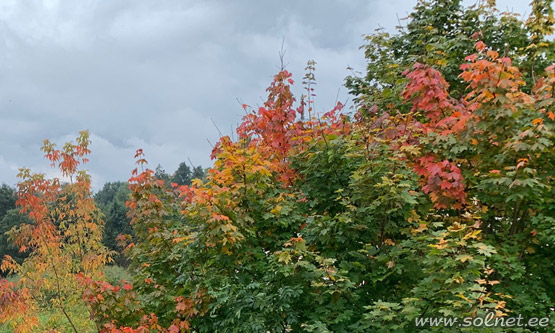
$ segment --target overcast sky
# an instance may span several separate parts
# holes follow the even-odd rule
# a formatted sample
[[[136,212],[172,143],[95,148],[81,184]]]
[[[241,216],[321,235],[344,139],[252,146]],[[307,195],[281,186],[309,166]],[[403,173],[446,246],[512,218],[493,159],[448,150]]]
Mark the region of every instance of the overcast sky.
[[[284,38],[285,62],[299,84],[307,60],[314,59],[317,63],[316,111],[325,111],[333,106],[339,90],[339,99],[344,102],[349,98],[342,85],[348,66],[363,72],[364,64],[361,35],[381,26],[392,31],[398,17],[406,17],[417,0],[253,1],[116,0],[42,1],[0,0],[0,183],[16,184],[18,168],[23,167],[53,175],[54,171],[42,157],[40,147],[43,139],[48,138],[60,145],[76,136],[78,131],[88,129],[92,132],[91,161],[87,167],[93,177],[93,186],[97,191],[106,181],[127,180],[133,167],[133,155],[136,148],[143,148],[153,169],[158,163],[170,172],[189,157],[194,164],[210,165],[210,145],[219,139],[211,118],[226,135],[239,123],[243,112],[237,100],[256,106],[265,96],[265,89],[278,69],[281,44]],[[499,8],[525,12],[529,0],[498,0]],[[294,90],[300,95],[303,86],[297,84]]]

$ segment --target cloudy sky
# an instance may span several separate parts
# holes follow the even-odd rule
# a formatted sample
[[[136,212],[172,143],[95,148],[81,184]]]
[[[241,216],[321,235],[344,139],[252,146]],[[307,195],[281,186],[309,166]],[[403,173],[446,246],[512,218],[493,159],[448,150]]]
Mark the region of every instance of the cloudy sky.
[[[283,39],[287,68],[299,83],[307,60],[314,59],[317,63],[317,112],[331,108],[339,94],[341,102],[349,99],[342,85],[348,67],[364,70],[364,56],[358,48],[362,43],[361,35],[381,26],[392,31],[398,17],[406,17],[417,0],[314,0],[310,1],[150,0],[84,0],[74,1],[46,0],[42,1],[0,0],[0,183],[16,184],[18,168],[23,167],[53,175],[53,171],[42,157],[40,147],[43,139],[48,138],[60,145],[76,136],[78,131],[88,129],[92,132],[91,162],[87,167],[93,176],[93,187],[98,190],[106,181],[127,180],[133,167],[134,150],[143,148],[152,167],[160,164],[170,172],[189,157],[194,164],[210,165],[210,142],[217,142],[219,134],[212,119],[223,133],[228,135],[240,120],[243,112],[236,99],[253,106],[261,102],[267,86],[278,69],[280,51]],[[499,8],[525,12],[527,0],[498,0]],[[303,88],[297,84],[296,91],[301,94]]]

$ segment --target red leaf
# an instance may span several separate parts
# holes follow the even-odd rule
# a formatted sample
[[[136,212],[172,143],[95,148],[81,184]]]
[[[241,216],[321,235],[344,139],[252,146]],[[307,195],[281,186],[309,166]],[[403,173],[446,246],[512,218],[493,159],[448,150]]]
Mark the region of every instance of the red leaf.
[[[466,61],[474,62],[477,58],[477,54],[474,54],[470,55],[466,57],[465,58]]]
[[[485,49],[486,48],[486,44],[484,42],[480,41],[478,41],[475,45],[475,49],[479,51],[481,51]]]

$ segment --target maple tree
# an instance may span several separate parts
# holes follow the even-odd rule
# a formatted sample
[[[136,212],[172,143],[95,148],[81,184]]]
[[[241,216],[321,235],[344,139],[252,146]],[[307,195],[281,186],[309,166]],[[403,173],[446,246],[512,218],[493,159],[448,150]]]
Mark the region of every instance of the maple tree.
[[[127,330],[198,331],[357,331],[388,329],[410,330],[417,315],[483,316],[492,310],[496,316],[506,316],[515,311],[536,315],[549,313],[550,279],[541,274],[532,282],[537,292],[522,298],[514,288],[523,281],[507,279],[513,269],[538,275],[536,269],[550,265],[549,254],[536,258],[536,247],[548,246],[539,237],[550,239],[550,195],[553,169],[544,167],[553,161],[553,118],[546,107],[551,105],[552,68],[548,67],[531,94],[524,92],[519,69],[479,40],[461,68],[461,78],[470,86],[466,95],[458,99],[450,95],[450,85],[436,68],[417,63],[403,74],[406,79],[402,92],[403,106],[389,105],[383,109],[363,107],[350,117],[341,114],[341,104],[321,118],[304,119],[303,101],[295,108],[289,72],[279,72],[268,90],[268,102],[255,111],[244,105],[248,113],[238,130],[238,141],[223,136],[213,150],[214,164],[205,181],[195,180],[191,186],[174,184],[169,188],[148,169],[141,149],[136,156],[139,167],[130,178],[132,223],[137,236],[127,249],[137,273],[132,287],[108,286],[89,280],[93,293],[107,291],[115,304],[135,303],[139,310],[117,316],[98,308],[105,303],[92,299],[99,323],[111,331]],[[527,260],[537,261],[537,268],[527,268]],[[508,242],[499,244],[498,237]]]
[[[17,315],[40,306],[35,298],[46,293],[25,285],[26,277],[56,281],[39,262],[52,263],[73,293],[54,293],[52,305],[61,311],[83,301],[98,332],[346,332],[415,331],[414,319],[421,316],[504,316],[545,317],[552,315],[555,281],[553,270],[555,149],[555,70],[548,37],[554,23],[549,1],[532,1],[532,16],[524,22],[513,15],[496,13],[493,1],[465,9],[455,0],[419,1],[405,32],[391,37],[381,31],[367,37],[367,75],[346,80],[356,99],[355,110],[349,114],[340,103],[321,116],[314,112],[315,62],[309,61],[304,79],[306,95],[295,101],[292,74],[282,68],[269,86],[267,101],[257,109],[243,104],[246,114],[237,130],[237,140],[222,136],[211,153],[214,163],[203,179],[168,185],[161,172],[149,169],[143,150],[136,152],[137,167],[129,180],[130,195],[127,205],[134,234],[117,237],[131,263],[132,280],[109,284],[99,270],[108,257],[98,242],[100,229],[88,193],[88,178],[78,173],[75,182],[65,186],[25,172],[19,189],[21,206],[35,222],[28,230],[42,230],[37,235],[15,231],[16,243],[34,249],[21,267],[8,260],[3,265],[20,273],[20,281],[0,283],[2,320],[18,324],[37,325],[37,321],[18,321]],[[86,135],[60,152],[45,142],[45,153],[70,178],[88,151]],[[55,222],[72,212],[79,217],[75,230]],[[85,231],[93,236],[83,243],[72,238]],[[91,258],[78,257],[79,244],[86,247]],[[39,243],[47,234],[48,247]],[[43,268],[38,276],[29,274]],[[49,257],[54,250],[61,255]]]
[[[21,213],[27,215],[31,221],[9,231],[12,239],[21,252],[30,252],[21,265],[8,256],[4,257],[1,269],[17,274],[17,280],[13,282],[2,281],[2,296],[0,316],[0,322],[8,322],[10,328],[18,332],[57,328],[65,328],[77,332],[94,328],[94,322],[90,320],[86,305],[82,299],[83,288],[79,288],[78,274],[101,277],[104,264],[109,261],[109,252],[102,246],[102,220],[91,196],[89,175],[83,170],[79,170],[80,164],[87,162],[88,148],[90,142],[88,132],[81,132],[75,143],[67,142],[62,149],[57,149],[54,144],[46,139],[42,148],[46,157],[68,182],[58,178],[49,179],[43,174],[34,174],[28,169],[21,169],[17,193]],[[39,321],[38,315],[45,311],[52,313],[46,321]]]

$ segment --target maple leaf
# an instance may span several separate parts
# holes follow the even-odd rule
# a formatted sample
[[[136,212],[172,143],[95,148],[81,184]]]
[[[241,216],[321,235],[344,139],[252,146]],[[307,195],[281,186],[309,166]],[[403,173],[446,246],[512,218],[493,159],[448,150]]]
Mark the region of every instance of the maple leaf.
[[[478,253],[485,255],[486,257],[490,257],[492,254],[497,253],[496,249],[490,245],[487,245],[482,243],[478,243],[472,246],[475,247],[477,249]]]
[[[468,56],[464,59],[467,61],[473,62],[477,59],[478,55],[477,54],[473,54]],[[466,64],[462,64],[464,65],[461,65],[461,69],[463,70],[470,69],[470,66]]]
[[[414,234],[415,233],[420,233],[426,230],[428,230],[428,228],[427,224],[421,223],[418,228],[412,230]]]
[[[290,253],[285,251],[281,251],[278,256],[278,262],[285,262],[285,264],[287,264],[291,261],[291,257]]]
[[[465,262],[470,260],[471,261],[473,260],[473,256],[469,255],[460,255],[455,258],[458,260],[459,260],[464,263]]]

